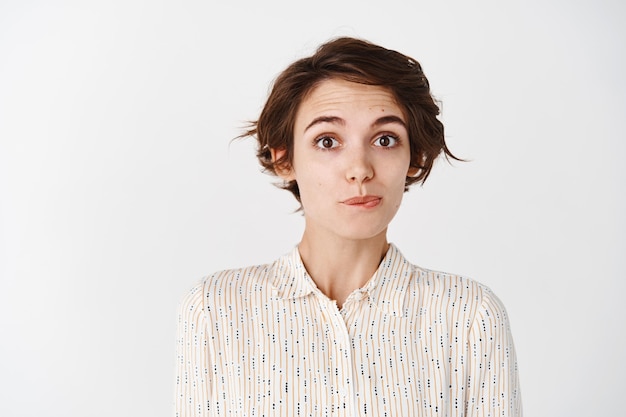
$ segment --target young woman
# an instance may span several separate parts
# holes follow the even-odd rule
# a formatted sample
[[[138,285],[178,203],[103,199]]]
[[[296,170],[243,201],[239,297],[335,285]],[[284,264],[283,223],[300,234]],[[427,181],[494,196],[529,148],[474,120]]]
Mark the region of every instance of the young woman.
[[[488,288],[467,278],[425,269],[409,263],[395,246],[387,242],[387,228],[397,211],[408,185],[426,180],[439,154],[454,158],[446,146],[439,111],[430,94],[429,84],[417,60],[358,39],[341,38],[322,45],[313,56],[294,62],[278,78],[258,120],[247,134],[258,138],[260,164],[284,180],[284,186],[300,201],[306,223],[302,238],[297,247],[271,264],[218,272],[202,280],[182,301],[179,322],[176,392],[176,416],[522,416],[515,353],[504,307]]]

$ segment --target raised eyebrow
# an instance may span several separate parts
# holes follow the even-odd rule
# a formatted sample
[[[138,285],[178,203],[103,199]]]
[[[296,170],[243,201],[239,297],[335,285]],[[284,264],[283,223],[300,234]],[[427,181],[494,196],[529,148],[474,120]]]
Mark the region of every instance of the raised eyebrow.
[[[405,129],[407,127],[405,122],[400,117],[391,115],[390,116],[386,116],[379,118],[372,123],[372,127],[376,127],[387,124],[391,124],[393,123],[402,125]]]
[[[387,124],[399,124],[406,128],[406,124],[400,117],[392,115],[384,116],[377,119],[372,123],[371,127],[376,127]],[[342,125],[345,125],[345,121],[341,118],[336,116],[321,116],[314,119],[304,130],[305,132],[314,125],[322,123],[330,123]]]
[[[304,129],[305,133],[308,129],[317,124],[324,123],[332,123],[336,124],[345,125],[345,121],[339,117],[333,116],[321,116],[316,118]]]

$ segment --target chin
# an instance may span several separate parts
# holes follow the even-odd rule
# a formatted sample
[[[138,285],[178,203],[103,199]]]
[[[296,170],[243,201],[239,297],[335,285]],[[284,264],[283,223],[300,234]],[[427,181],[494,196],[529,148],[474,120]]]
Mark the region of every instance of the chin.
[[[374,228],[370,227],[364,228],[363,227],[346,230],[338,231],[338,234],[344,238],[349,240],[353,240],[357,241],[362,240],[368,240],[380,237],[381,235],[384,236],[386,235],[387,228],[386,226],[382,228]]]

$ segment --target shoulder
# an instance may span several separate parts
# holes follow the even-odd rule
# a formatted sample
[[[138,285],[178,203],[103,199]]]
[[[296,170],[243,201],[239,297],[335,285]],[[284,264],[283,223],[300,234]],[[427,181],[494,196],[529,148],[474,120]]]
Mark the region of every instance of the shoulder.
[[[488,286],[474,279],[461,275],[427,269],[416,265],[412,265],[412,295],[422,300],[417,304],[431,306],[441,311],[445,310],[449,313],[456,313],[462,315],[471,322],[482,317],[493,317],[499,319],[506,320],[506,309],[500,300]]]
[[[272,263],[223,270],[212,273],[204,277],[185,293],[180,304],[181,311],[190,310],[211,310],[212,306],[233,305],[243,301],[251,301],[255,299],[272,297],[274,271],[278,260]]]
[[[431,295],[431,296],[470,301],[479,301],[492,291],[487,286],[474,279],[461,275],[454,274],[446,272],[432,270],[418,266],[412,264],[413,285],[421,291]]]
[[[264,264],[262,265],[256,265],[233,269],[224,270],[213,273],[203,278],[201,282],[204,292],[217,292],[221,294],[232,291],[240,292],[246,290],[257,288],[270,284],[269,277],[274,264]]]

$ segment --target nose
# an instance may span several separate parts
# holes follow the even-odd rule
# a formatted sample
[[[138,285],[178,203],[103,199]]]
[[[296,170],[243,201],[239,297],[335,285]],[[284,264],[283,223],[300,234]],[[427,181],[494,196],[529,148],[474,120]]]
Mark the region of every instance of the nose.
[[[346,171],[346,179],[350,182],[356,182],[360,184],[373,178],[374,174],[374,169],[366,150],[364,149],[354,149],[349,158]]]

